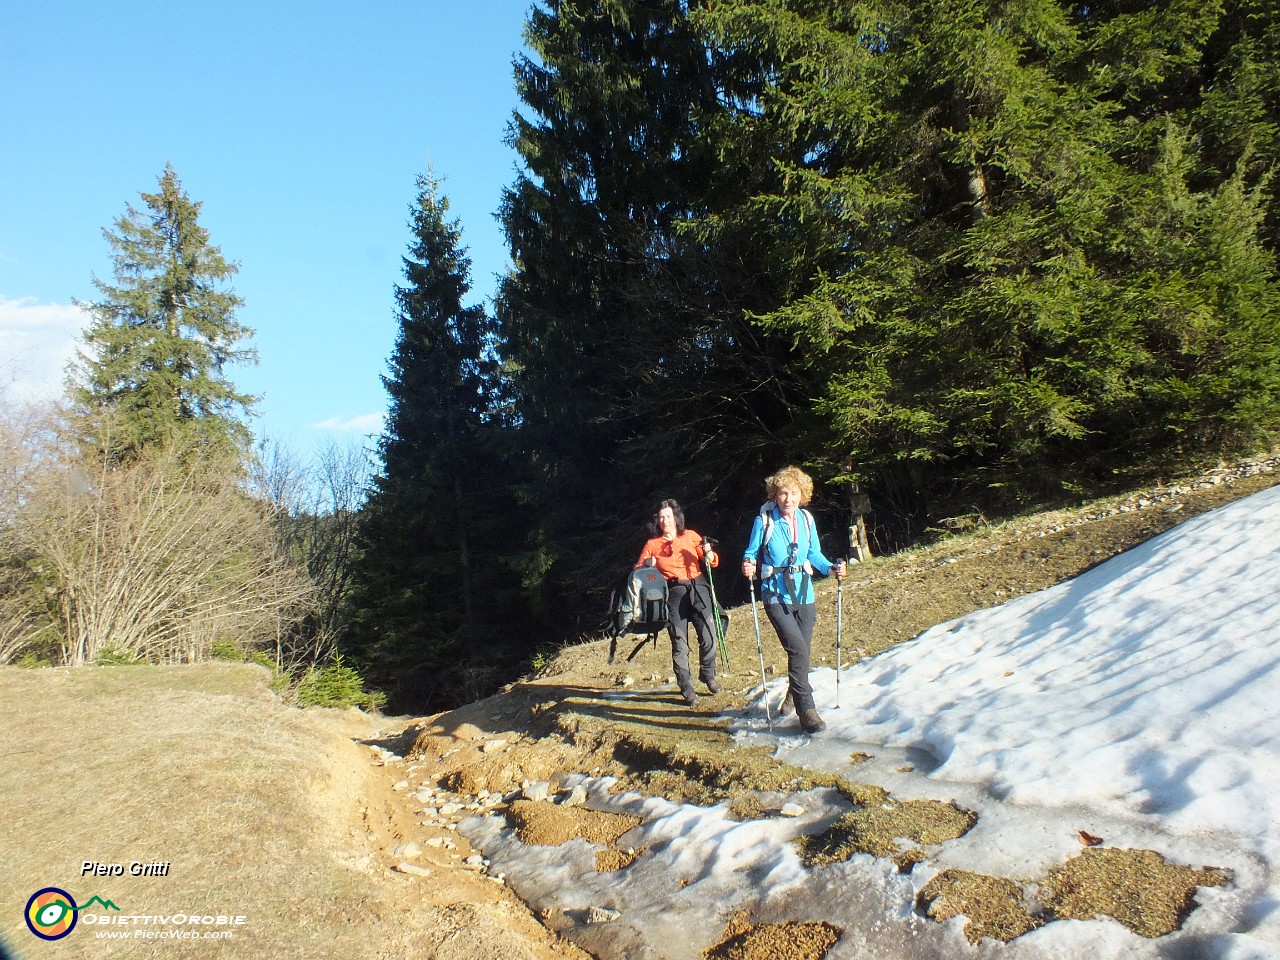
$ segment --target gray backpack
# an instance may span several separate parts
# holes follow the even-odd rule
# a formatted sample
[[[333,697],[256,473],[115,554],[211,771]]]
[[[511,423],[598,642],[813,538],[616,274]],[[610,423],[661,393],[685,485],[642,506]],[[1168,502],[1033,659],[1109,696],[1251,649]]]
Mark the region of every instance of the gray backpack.
[[[620,588],[613,593],[610,607],[612,636],[616,638],[628,634],[654,635],[666,627],[668,615],[667,606],[668,589],[665,578],[655,567],[640,567],[629,572]]]

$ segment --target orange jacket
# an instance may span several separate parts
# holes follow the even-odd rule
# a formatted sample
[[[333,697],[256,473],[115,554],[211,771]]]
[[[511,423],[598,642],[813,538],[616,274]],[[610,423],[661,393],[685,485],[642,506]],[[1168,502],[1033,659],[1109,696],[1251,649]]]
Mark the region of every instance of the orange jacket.
[[[703,554],[703,537],[694,531],[687,529],[670,541],[660,536],[647,541],[634,568],[643,567],[649,558],[654,558],[657,569],[668,579],[692,580],[702,574],[701,561]],[[711,567],[718,566],[719,554],[713,552]]]

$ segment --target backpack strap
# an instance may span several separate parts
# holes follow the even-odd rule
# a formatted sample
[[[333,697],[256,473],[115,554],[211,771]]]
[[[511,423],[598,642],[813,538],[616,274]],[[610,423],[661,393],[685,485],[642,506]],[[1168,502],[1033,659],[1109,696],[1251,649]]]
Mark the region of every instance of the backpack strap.
[[[808,549],[806,551],[806,559],[800,562],[803,572],[801,579],[800,596],[807,596],[811,577],[811,566],[807,559],[808,553],[812,550],[813,542],[816,537],[816,527],[811,513],[802,507],[798,509],[803,521],[807,523],[809,535]],[[798,541],[797,544],[797,560],[798,558]]]
[[[797,564],[789,566],[782,573],[782,579],[793,605],[800,606],[804,597],[807,593],[807,571],[802,572],[798,592],[794,581],[795,571],[795,566],[804,566],[799,561],[799,547],[798,538],[799,524],[793,522],[791,548],[789,555],[795,557]],[[801,508],[797,508],[802,515],[806,512]]]
[[[761,529],[761,537],[757,560],[757,567],[762,567],[765,553],[772,531],[773,520],[772,515],[773,501],[766,501],[760,509]]]

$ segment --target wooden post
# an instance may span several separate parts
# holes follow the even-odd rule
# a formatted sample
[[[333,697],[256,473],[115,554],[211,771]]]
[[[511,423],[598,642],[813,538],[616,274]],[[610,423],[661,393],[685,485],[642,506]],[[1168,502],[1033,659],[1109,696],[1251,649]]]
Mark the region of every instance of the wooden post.
[[[870,512],[870,497],[860,490],[860,486],[855,482],[850,485],[850,513],[852,521],[849,531],[850,559],[858,562],[872,557],[867,536],[864,516]]]

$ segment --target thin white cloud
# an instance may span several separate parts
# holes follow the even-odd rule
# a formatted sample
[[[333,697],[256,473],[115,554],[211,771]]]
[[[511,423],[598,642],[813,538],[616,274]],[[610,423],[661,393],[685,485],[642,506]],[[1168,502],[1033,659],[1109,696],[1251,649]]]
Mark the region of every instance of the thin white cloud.
[[[18,403],[33,403],[53,400],[63,396],[67,363],[75,356],[77,341],[91,317],[75,304],[39,304],[32,298],[9,300],[0,295],[0,390]]]
[[[381,413],[373,413],[349,417],[333,417],[320,422],[311,424],[310,428],[316,430],[339,431],[354,431],[362,433],[371,433],[380,432],[383,426],[385,414]]]

